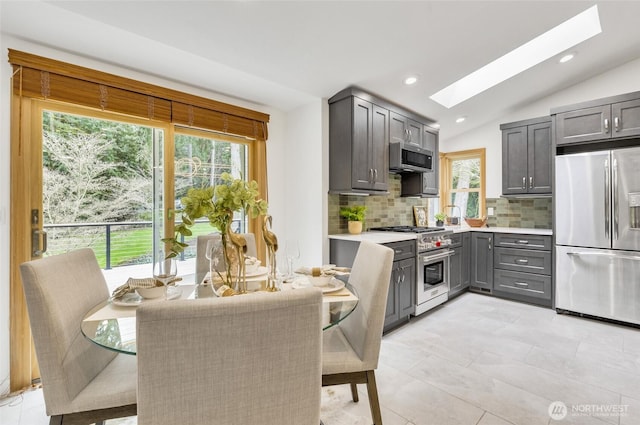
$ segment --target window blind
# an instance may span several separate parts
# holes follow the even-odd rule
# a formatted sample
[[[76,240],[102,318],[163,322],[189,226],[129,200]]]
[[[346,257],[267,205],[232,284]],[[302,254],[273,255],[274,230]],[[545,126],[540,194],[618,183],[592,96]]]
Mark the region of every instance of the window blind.
[[[71,64],[15,50],[9,48],[9,61],[14,68],[15,75],[13,88],[16,95],[38,99],[47,99],[76,104],[108,111],[214,131],[264,141],[268,138],[267,125],[269,121],[268,114],[162,87]]]

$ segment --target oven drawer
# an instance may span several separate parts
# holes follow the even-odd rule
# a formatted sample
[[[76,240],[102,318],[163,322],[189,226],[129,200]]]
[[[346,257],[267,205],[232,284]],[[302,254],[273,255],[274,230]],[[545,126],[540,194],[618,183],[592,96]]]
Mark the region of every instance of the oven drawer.
[[[394,250],[394,261],[398,261],[404,259],[415,258],[417,253],[416,242],[415,240],[407,240],[409,241],[391,242],[384,245]]]
[[[522,249],[503,248],[497,247],[494,252],[494,268],[508,270],[531,273],[537,273],[551,276],[551,252]]]
[[[495,233],[495,247],[514,248],[519,248],[537,250],[545,250],[550,251],[552,246],[552,241],[551,236],[524,234],[507,234]]]
[[[503,292],[503,293],[516,294],[528,297],[551,300],[551,277],[543,275],[503,270],[494,270],[494,293]]]

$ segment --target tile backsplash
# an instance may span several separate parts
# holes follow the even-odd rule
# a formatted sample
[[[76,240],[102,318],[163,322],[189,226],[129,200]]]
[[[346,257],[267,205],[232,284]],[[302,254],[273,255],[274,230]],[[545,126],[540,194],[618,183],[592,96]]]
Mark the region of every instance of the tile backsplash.
[[[347,221],[339,215],[340,207],[354,205],[365,205],[367,208],[363,230],[373,227],[400,225],[415,225],[413,206],[428,206],[428,198],[401,197],[401,181],[399,175],[391,174],[389,178],[389,196],[350,196],[330,194],[328,198],[328,230],[329,234],[347,233]],[[494,216],[488,216],[487,225],[493,227],[545,228],[549,230],[552,226],[552,198],[486,198],[486,208],[494,207]]]
[[[401,180],[399,175],[389,174],[389,196],[350,196],[330,194],[328,198],[328,234],[334,234],[347,233],[347,221],[339,215],[340,207],[355,205],[363,205],[367,206],[363,230],[373,227],[399,225],[415,225],[413,210],[413,206],[427,206],[428,199],[411,197],[401,197]]]
[[[487,223],[490,227],[510,227],[533,228],[541,228],[550,229],[552,226],[552,200],[550,196],[545,198],[486,198],[487,208],[494,207],[494,216],[488,216]]]

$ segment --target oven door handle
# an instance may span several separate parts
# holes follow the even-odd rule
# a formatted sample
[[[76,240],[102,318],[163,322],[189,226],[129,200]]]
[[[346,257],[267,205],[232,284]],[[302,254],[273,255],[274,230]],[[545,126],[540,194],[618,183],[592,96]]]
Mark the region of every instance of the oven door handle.
[[[433,255],[429,256],[424,256],[422,259],[423,263],[429,263],[438,260],[446,258],[452,256],[455,252],[452,250],[447,250],[447,251]]]

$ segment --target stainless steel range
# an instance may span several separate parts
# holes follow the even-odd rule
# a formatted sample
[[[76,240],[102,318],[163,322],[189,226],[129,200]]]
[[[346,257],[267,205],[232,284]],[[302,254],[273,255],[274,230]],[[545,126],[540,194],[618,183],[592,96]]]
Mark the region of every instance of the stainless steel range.
[[[449,249],[451,242],[450,236],[453,232],[440,227],[391,226],[370,229],[370,230],[404,232],[418,233],[417,238],[417,249],[418,253],[416,261],[417,270],[416,285],[416,302],[414,315],[419,315],[447,301],[449,292],[450,256],[455,252]]]

